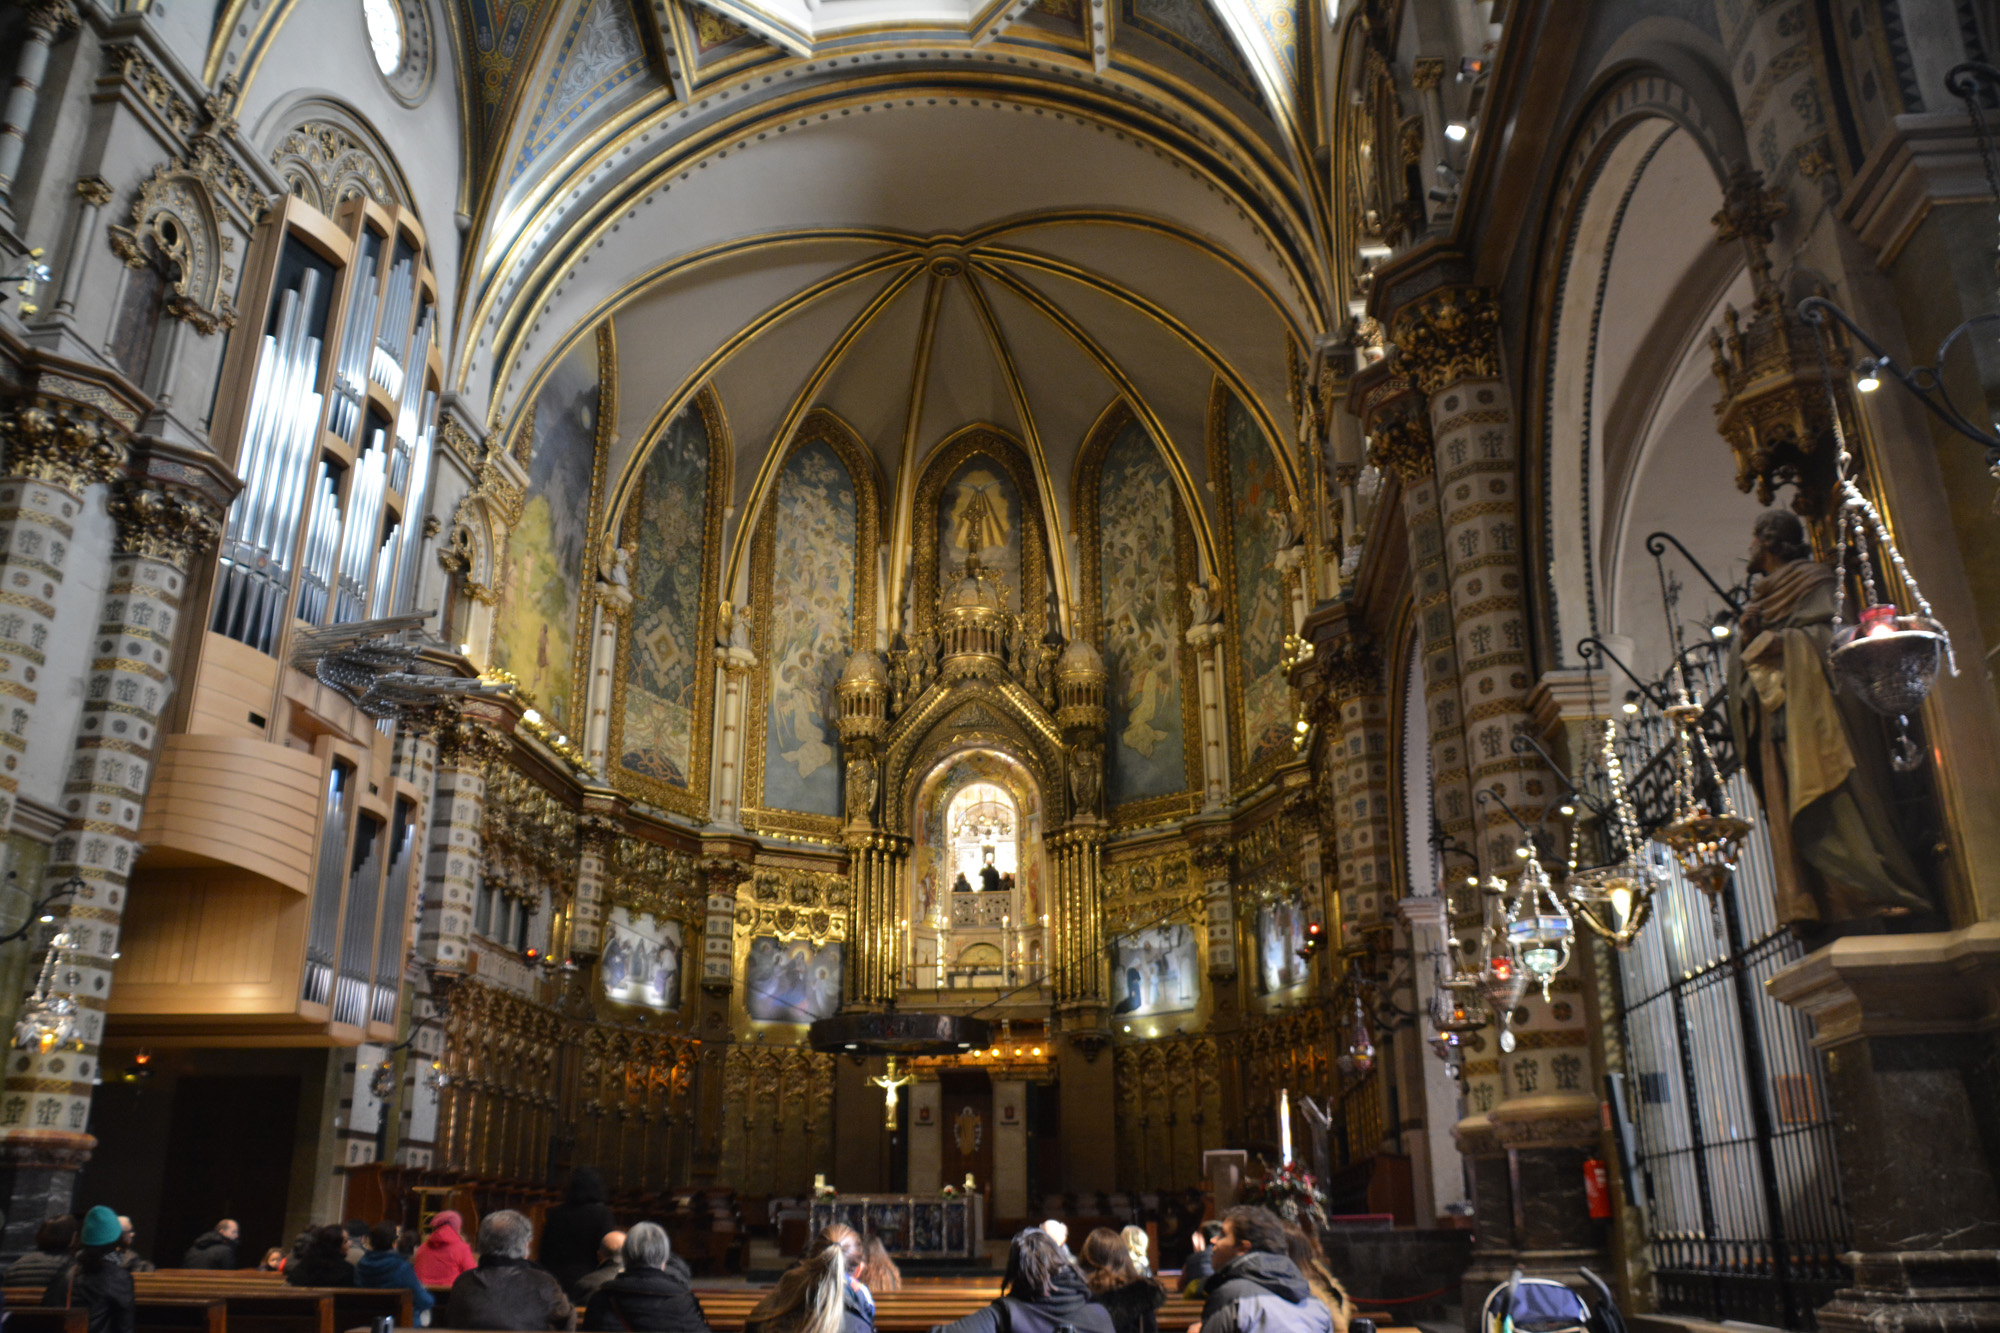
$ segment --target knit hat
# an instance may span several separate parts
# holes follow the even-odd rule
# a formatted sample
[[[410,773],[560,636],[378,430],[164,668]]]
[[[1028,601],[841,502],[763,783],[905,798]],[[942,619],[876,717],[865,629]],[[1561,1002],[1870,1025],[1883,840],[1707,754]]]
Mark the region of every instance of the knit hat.
[[[84,1217],[80,1235],[80,1243],[86,1247],[116,1246],[124,1233],[117,1215],[108,1207],[99,1205],[91,1208]]]

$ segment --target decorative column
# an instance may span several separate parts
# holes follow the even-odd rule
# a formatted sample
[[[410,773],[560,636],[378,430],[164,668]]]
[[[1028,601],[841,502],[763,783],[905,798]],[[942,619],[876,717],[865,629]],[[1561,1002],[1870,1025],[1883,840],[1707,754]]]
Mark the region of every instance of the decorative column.
[[[750,648],[747,609],[739,607],[734,618],[741,631],[732,628],[729,643],[717,647],[719,711],[715,747],[715,787],[714,806],[716,823],[726,829],[740,828],[743,753],[745,742],[745,714],[752,676],[758,661]]]
[[[0,419],[0,439],[6,455],[0,466],[0,596],[0,704],[5,710],[5,724],[0,726],[0,835],[11,829],[30,721],[38,699],[47,643],[83,496],[90,485],[110,482],[123,468],[126,450],[122,436],[72,405],[41,399],[17,407]]]
[[[432,994],[429,980],[413,954],[403,970],[405,1034],[414,1038],[404,1057],[400,1074],[394,1162],[401,1166],[424,1168],[431,1165],[438,1122],[439,1090],[432,1085],[432,1063],[443,1059],[443,1032],[436,1021],[441,998]],[[392,776],[418,787],[421,817],[426,826],[434,806],[438,748],[436,730],[456,718],[450,705],[435,705],[416,715],[404,717],[396,738],[392,764]],[[422,827],[419,837],[428,838],[428,827]],[[421,912],[421,900],[411,910]]]
[[[586,795],[584,811],[578,821],[578,854],[576,882],[564,952],[569,957],[594,957],[601,953],[605,894],[610,885],[616,841],[621,829],[614,802],[600,796]]]
[[[1202,878],[1208,937],[1208,973],[1212,981],[1233,981],[1237,972],[1235,917],[1230,869],[1232,854],[1228,841],[1220,838],[1196,844],[1192,852],[1192,859]]]
[[[894,1002],[899,976],[901,933],[897,925],[906,841],[877,832],[876,818],[879,801],[878,749],[887,726],[890,680],[887,663],[870,647],[852,653],[837,684],[838,725],[845,762],[845,804],[851,911],[848,956],[844,977],[845,1007],[853,1010],[878,1011]]]
[[[704,991],[726,997],[733,988],[733,938],[738,888],[748,874],[748,866],[734,858],[717,856],[704,859],[701,868],[705,888],[706,906],[701,983]]]
[[[1099,878],[1099,852],[1105,831],[1101,815],[1103,730],[1108,720],[1106,697],[1108,674],[1097,651],[1080,637],[1065,647],[1056,667],[1057,721],[1067,745],[1066,766],[1070,800],[1068,826],[1050,844],[1054,880],[1053,947],[1055,994],[1058,1011],[1073,1011],[1081,1028],[1093,1030],[1104,1028],[1106,991]]]
[[[1210,618],[1190,625],[1186,632],[1186,641],[1195,649],[1204,783],[1204,809],[1219,809],[1226,803],[1229,785],[1226,722],[1222,693],[1223,668],[1221,655],[1225,638],[1225,627],[1219,619]]]
[[[1515,736],[1532,733],[1530,666],[1518,522],[1519,494],[1517,433],[1501,368],[1497,309],[1484,289],[1444,286],[1399,313],[1391,325],[1402,365],[1426,396],[1435,448],[1436,488],[1470,783],[1474,792],[1497,794],[1530,828],[1538,825],[1554,794],[1546,773],[1513,749]],[[1590,1089],[1581,982],[1574,974],[1558,978],[1547,1002],[1536,993],[1513,1011],[1514,1049],[1500,1055],[1500,1101],[1487,1115],[1470,1117],[1459,1126],[1461,1149],[1474,1158],[1482,1236],[1470,1282],[1493,1278],[1503,1227],[1507,1265],[1552,1272],[1574,1268],[1578,1253],[1599,1248],[1584,1196],[1583,1164],[1598,1144],[1598,1099]],[[1475,812],[1474,850],[1485,875],[1511,879],[1518,873],[1521,832],[1496,800]],[[1511,1199],[1506,1220],[1494,1218],[1494,1200]],[[1505,1179],[1492,1178],[1503,1162]]]
[[[509,750],[509,737],[492,727],[499,719],[465,706],[458,719],[440,729],[437,744],[437,767],[420,917],[418,957],[438,975],[462,975],[468,964],[475,897],[482,866],[487,765],[501,758]]]
[[[1391,888],[1391,822],[1389,816],[1387,705],[1379,656],[1372,640],[1352,632],[1320,653],[1336,725],[1329,762],[1338,853],[1336,882],[1343,933],[1341,949],[1359,948],[1362,937],[1383,927]]]
[[[52,845],[43,880],[44,892],[74,879],[81,884],[53,908],[56,929],[71,941],[53,991],[77,1005],[78,1040],[44,1050],[10,1052],[0,1100],[0,1176],[6,1178],[6,1231],[0,1249],[25,1251],[40,1220],[68,1210],[76,1170],[96,1142],[86,1133],[129,876],[140,847],[136,836],[152,772],[157,726],[174,686],[169,670],[189,563],[217,539],[223,507],[216,495],[148,479],[126,482],[108,503],[118,529],[62,804],[65,826]]]
[[[0,210],[11,216],[13,186],[19,171],[54,40],[81,22],[74,0],[30,0],[22,6],[26,10],[24,38],[4,108],[0,110]]]
[[[74,186],[79,199],[78,212],[62,264],[62,277],[53,313],[57,319],[66,320],[73,314],[77,295],[81,288],[91,252],[96,220],[99,210],[113,198],[113,188],[101,176],[79,178]]]
[[[596,604],[593,613],[593,630],[583,746],[587,764],[602,779],[609,779],[609,729],[619,633],[622,623],[628,618],[633,600],[629,584],[601,578],[593,586]],[[622,561],[611,566],[622,576],[629,561]]]

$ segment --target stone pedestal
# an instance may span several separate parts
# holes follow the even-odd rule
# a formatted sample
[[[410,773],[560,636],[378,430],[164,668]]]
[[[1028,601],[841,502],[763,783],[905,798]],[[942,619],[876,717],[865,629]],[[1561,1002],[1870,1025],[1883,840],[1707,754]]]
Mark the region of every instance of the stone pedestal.
[[[0,1141],[0,1200],[6,1200],[5,1228],[0,1230],[0,1261],[8,1262],[35,1249],[35,1235],[45,1220],[71,1212],[78,1172],[97,1144],[92,1136],[53,1131],[41,1132],[17,1132]]]
[[[1767,982],[1773,997],[1809,1015],[1824,1058],[1843,1189],[1853,1220],[1855,1252],[1847,1257],[1855,1280],[1818,1314],[1821,1329],[1894,1333],[1917,1329],[2000,1329],[2000,922],[1984,922],[1955,932],[1844,938],[1780,971]]]

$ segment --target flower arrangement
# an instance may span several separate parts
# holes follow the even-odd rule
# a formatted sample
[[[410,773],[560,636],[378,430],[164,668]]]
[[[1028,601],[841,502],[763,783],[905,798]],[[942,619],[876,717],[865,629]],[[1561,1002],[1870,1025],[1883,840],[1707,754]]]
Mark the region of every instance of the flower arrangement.
[[[940,1193],[943,1198],[950,1199],[954,1199],[960,1196],[961,1191],[956,1185],[946,1184],[941,1187]]]
[[[837,1188],[822,1181],[815,1181],[813,1188],[813,1198],[818,1199],[827,1199],[836,1196],[838,1192]]]
[[[1318,1227],[1327,1225],[1326,1195],[1318,1188],[1314,1176],[1295,1163],[1274,1167],[1265,1161],[1265,1175],[1262,1181],[1246,1180],[1243,1192],[1244,1202],[1266,1207],[1285,1221],[1297,1224],[1308,1218]]]

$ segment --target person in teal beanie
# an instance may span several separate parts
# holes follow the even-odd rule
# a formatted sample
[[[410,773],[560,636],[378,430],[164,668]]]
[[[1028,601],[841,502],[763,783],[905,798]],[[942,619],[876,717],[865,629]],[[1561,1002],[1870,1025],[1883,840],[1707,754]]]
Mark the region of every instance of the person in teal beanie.
[[[384,1221],[374,1226],[369,1235],[370,1249],[355,1266],[355,1286],[372,1288],[408,1288],[412,1294],[414,1315],[418,1324],[428,1324],[427,1314],[435,1304],[435,1298],[417,1276],[411,1263],[399,1250],[400,1227],[393,1221]]]
[[[76,1253],[58,1274],[50,1280],[42,1296],[43,1306],[85,1309],[90,1333],[133,1333],[135,1321],[134,1287],[130,1276],[115,1256],[124,1231],[115,1212],[101,1204],[87,1211],[75,1241]]]

